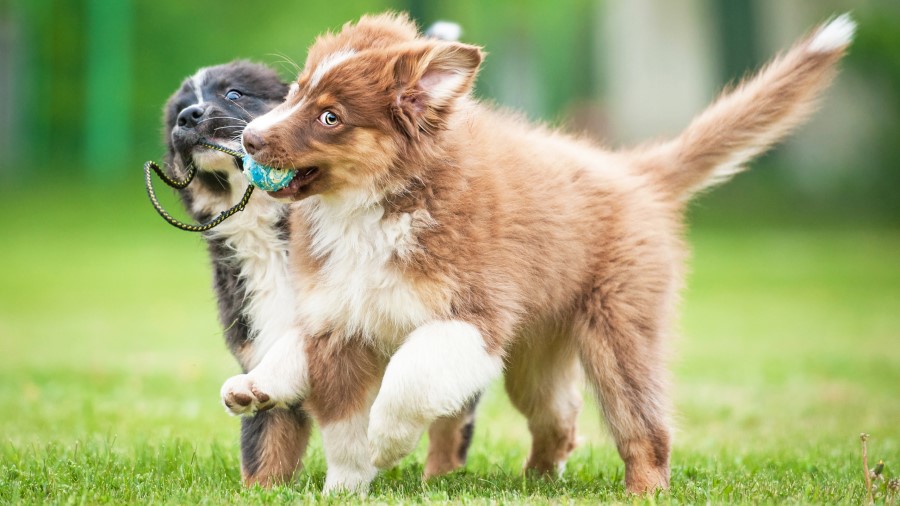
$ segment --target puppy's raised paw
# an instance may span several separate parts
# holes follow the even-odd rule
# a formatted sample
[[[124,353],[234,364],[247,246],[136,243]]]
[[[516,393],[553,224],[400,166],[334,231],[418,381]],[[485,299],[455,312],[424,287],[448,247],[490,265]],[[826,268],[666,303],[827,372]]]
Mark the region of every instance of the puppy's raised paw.
[[[221,391],[222,402],[227,412],[233,415],[252,415],[259,411],[264,411],[274,407],[276,403],[271,396],[258,386],[248,374],[242,374],[229,378],[223,385]]]

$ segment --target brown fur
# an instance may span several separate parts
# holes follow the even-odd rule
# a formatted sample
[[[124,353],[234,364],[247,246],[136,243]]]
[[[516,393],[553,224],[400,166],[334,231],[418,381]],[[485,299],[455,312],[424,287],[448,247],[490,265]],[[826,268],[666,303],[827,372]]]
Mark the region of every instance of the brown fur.
[[[424,478],[436,477],[450,472],[460,467],[465,463],[471,436],[471,432],[474,422],[474,414],[470,409],[466,409],[456,415],[440,418],[433,422],[429,430],[429,448],[424,471]]]
[[[327,56],[345,49],[363,50],[389,47],[395,44],[412,41],[419,37],[418,31],[406,15],[397,13],[362,16],[356,24],[347,22],[339,33],[327,33],[318,37],[314,44],[310,47],[305,67],[309,69],[314,68]]]
[[[242,455],[241,468],[243,481],[246,487],[256,484],[266,487],[290,482],[294,475],[301,467],[301,463],[311,432],[311,422],[300,406],[287,409],[275,409],[258,413],[252,418],[242,418],[242,432],[249,436],[242,438]]]
[[[531,452],[525,465],[526,469],[544,475],[552,476],[557,473],[559,463],[564,462],[576,445],[576,421],[582,405],[581,390],[583,376],[579,363],[577,348],[564,340],[565,332],[546,326],[532,336],[527,336],[513,346],[508,355],[505,379],[506,389],[513,405],[526,416],[533,438]]]
[[[664,348],[670,337],[686,251],[682,241],[683,203],[690,194],[721,176],[723,161],[741,165],[782,137],[808,114],[816,95],[828,85],[844,48],[821,54],[807,52],[805,40],[753,79],[720,99],[679,137],[669,143],[622,153],[611,152],[483,106],[468,96],[483,55],[476,46],[415,40],[368,47],[325,73],[317,84],[312,78],[318,62],[346,46],[331,35],[314,44],[296,90],[276,111],[290,116],[260,132],[252,132],[260,142],[248,151],[262,163],[287,167],[318,167],[320,176],[294,193],[292,255],[301,292],[316,286],[330,251],[313,251],[307,238],[316,236],[311,216],[327,203],[342,202],[352,192],[365,194],[384,211],[382,222],[412,217],[412,246],[394,255],[388,263],[391,274],[416,295],[434,320],[451,319],[471,323],[481,331],[488,351],[508,358],[507,389],[515,405],[527,416],[534,440],[527,467],[545,473],[555,469],[575,446],[574,421],[580,407],[578,362],[594,388],[625,466],[627,490],[639,492],[668,487],[671,438]],[[310,322],[311,336],[327,326],[332,339],[314,338],[310,345],[314,395],[308,407],[323,423],[348,416],[353,409],[365,409],[366,393],[383,372],[385,361],[367,353],[365,342],[387,351],[415,327],[402,322],[358,336],[349,321]],[[330,128],[315,120],[325,109],[336,113],[341,123]],[[399,33],[409,30],[406,22],[394,18]]]
[[[307,354],[309,362],[310,394],[306,401],[305,406],[321,424],[343,419],[367,405],[367,394],[380,379],[384,366],[384,360],[365,344],[357,340],[346,343],[324,337],[309,339],[307,343]]]

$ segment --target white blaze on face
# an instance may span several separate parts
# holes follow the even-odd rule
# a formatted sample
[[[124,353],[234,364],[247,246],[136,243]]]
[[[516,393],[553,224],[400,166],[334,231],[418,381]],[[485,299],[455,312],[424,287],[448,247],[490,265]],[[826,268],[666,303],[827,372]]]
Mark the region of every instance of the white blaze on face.
[[[355,55],[356,51],[348,49],[333,53],[322,59],[313,74],[310,80],[310,88],[317,86],[323,77],[331,70]]]
[[[268,130],[279,123],[289,118],[303,106],[305,102],[302,99],[294,105],[290,107],[285,107],[284,104],[263,115],[258,117],[250,122],[244,130],[251,130],[264,137]],[[246,153],[249,151],[243,145],[243,135],[242,138],[242,147]]]
[[[203,104],[204,102],[202,91],[202,84],[206,77],[207,71],[209,69],[203,68],[193,75],[190,80],[190,84],[194,92],[195,96],[197,100],[197,105]]]

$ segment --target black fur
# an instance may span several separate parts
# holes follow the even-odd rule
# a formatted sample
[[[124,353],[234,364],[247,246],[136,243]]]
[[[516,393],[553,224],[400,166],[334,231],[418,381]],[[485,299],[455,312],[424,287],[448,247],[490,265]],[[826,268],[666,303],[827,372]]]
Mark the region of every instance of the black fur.
[[[249,324],[243,310],[243,306],[246,296],[246,292],[243,281],[239,276],[240,268],[236,262],[229,260],[230,249],[225,245],[224,239],[216,237],[206,241],[213,268],[213,284],[218,300],[219,319],[224,329],[225,341],[231,352],[237,357],[239,352],[247,345],[250,331]],[[242,369],[247,372],[247,364],[241,363]]]
[[[481,397],[482,393],[479,393],[468,402],[464,408],[468,416],[468,420],[465,425],[461,428],[461,439],[460,446],[457,451],[460,462],[465,463],[467,458],[468,451],[470,447],[474,433],[475,415],[476,409]]]

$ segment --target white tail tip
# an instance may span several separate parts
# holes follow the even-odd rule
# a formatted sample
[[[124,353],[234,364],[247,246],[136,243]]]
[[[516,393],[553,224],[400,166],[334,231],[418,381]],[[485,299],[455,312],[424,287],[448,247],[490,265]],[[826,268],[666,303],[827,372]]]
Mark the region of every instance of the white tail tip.
[[[848,46],[852,40],[856,30],[856,24],[847,12],[822,25],[812,39],[808,47],[808,51],[826,53],[842,49]]]
[[[425,35],[436,39],[447,41],[458,41],[462,34],[462,30],[459,24],[447,21],[436,21],[425,33]]]

